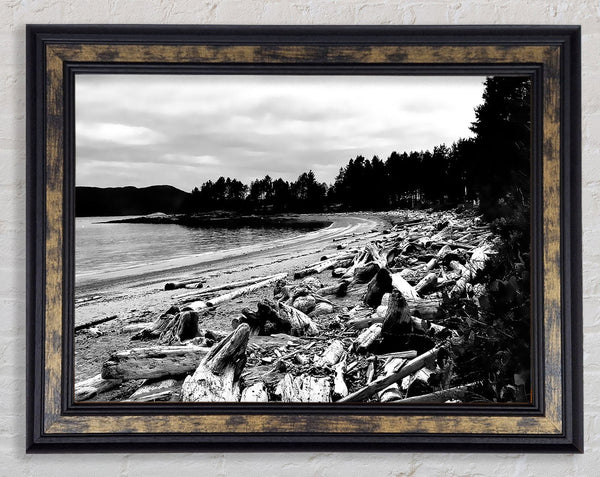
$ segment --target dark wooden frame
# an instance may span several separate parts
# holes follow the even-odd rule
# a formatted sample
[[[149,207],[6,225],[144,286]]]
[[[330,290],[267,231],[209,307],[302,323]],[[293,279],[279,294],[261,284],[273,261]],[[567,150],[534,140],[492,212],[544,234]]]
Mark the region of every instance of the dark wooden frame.
[[[167,450],[387,450],[583,452],[582,385],[580,158],[580,27],[572,26],[349,27],[119,26],[31,25],[27,27],[27,247],[27,452]],[[74,199],[74,75],[92,71],[100,73],[135,72],[245,74],[433,74],[530,75],[533,81],[532,312],[534,402],[527,405],[429,405],[189,404],[73,403]]]

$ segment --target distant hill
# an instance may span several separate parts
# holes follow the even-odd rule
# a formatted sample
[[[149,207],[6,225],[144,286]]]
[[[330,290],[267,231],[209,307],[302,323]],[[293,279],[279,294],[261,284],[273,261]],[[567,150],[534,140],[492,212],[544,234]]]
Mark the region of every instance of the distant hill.
[[[183,212],[184,206],[191,194],[167,185],[157,185],[141,188],[130,186],[109,188],[87,187],[76,187],[76,217],[88,216],[144,215],[159,212],[170,214]]]

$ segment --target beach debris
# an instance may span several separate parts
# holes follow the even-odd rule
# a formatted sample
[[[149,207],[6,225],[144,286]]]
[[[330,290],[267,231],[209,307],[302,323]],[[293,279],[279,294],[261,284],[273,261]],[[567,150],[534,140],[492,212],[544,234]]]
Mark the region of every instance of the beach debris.
[[[154,346],[124,350],[111,354],[97,377],[98,383],[80,382],[75,394],[79,400],[93,398],[106,390],[128,382],[136,383],[127,399],[135,402],[169,400],[197,401],[290,402],[466,402],[477,397],[478,382],[469,382],[456,374],[454,358],[469,337],[470,323],[484,324],[479,313],[479,300],[485,301],[488,290],[518,299],[513,278],[488,284],[482,280],[481,272],[495,251],[497,241],[493,233],[474,216],[453,211],[438,212],[404,211],[403,220],[390,219],[391,226],[364,234],[345,235],[339,249],[335,240],[319,261],[294,272],[273,274],[210,287],[201,279],[173,280],[171,289],[190,288],[203,282],[203,288],[169,296],[175,304],[146,323],[126,324],[121,330],[135,333],[131,340],[154,340]],[[228,336],[221,330],[203,329],[217,306],[227,303],[222,312],[231,320],[232,331]],[[518,383],[502,387],[505,400],[525,388],[522,378]]]

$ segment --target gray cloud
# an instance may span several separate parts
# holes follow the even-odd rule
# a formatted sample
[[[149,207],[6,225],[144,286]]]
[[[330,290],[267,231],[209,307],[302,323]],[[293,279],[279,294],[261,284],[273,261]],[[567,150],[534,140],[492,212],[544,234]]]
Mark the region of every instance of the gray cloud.
[[[357,155],[387,157],[392,151],[423,150],[470,135],[469,126],[474,119],[474,107],[480,103],[483,89],[481,77],[342,77],[134,75],[80,75],[76,80],[76,184],[106,186],[169,184],[187,190],[207,180],[225,176],[235,177],[246,182],[265,175],[293,180],[303,171],[313,169],[320,180],[332,183],[341,166]]]

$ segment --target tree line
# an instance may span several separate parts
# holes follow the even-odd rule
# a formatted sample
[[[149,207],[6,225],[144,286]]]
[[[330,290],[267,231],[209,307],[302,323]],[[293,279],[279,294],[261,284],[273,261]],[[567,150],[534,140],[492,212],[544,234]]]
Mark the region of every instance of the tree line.
[[[369,159],[361,155],[351,159],[339,172],[333,184],[327,184],[318,180],[313,171],[303,172],[294,182],[268,176],[245,184],[235,178],[221,177],[214,181],[209,180],[193,190],[186,206],[188,212],[223,210],[242,212],[309,212],[375,210],[439,206],[451,206],[467,202],[478,203],[481,209],[488,212],[517,203],[525,205],[529,199],[531,126],[530,79],[517,77],[490,77],[485,80],[483,103],[475,108],[475,119],[470,128],[475,136],[458,140],[450,146],[442,144],[425,151],[392,152],[385,160],[375,156]]]

